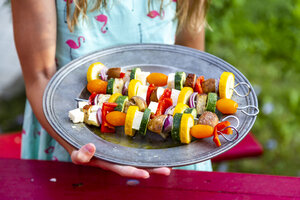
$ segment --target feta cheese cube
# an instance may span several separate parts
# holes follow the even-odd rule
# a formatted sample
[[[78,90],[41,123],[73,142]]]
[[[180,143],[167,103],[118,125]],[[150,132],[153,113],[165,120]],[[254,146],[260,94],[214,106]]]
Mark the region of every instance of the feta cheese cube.
[[[168,76],[168,80],[167,87],[170,88],[170,89],[175,88],[175,73],[170,73]]]
[[[157,102],[153,102],[151,101],[148,107],[148,108],[152,111],[150,112],[155,114],[157,110],[158,104]]]
[[[171,96],[171,100],[172,98],[173,105],[177,105],[178,97],[181,91],[176,89],[172,89]]]
[[[88,101],[78,101],[78,108],[81,109],[86,105],[90,104],[89,103]]]
[[[101,109],[101,107],[97,105],[94,105],[90,107],[90,112],[97,112],[100,107]]]
[[[69,116],[70,120],[74,123],[79,123],[84,121],[84,113],[79,109],[81,108],[79,108],[69,111]]]
[[[138,130],[139,130],[142,119],[144,113],[139,111],[136,111],[135,114],[132,126],[133,129]]]
[[[88,119],[86,121],[87,124],[92,125],[99,127],[100,125],[98,121],[97,116],[96,117],[97,113],[96,112],[92,112],[90,113],[89,114]]]
[[[146,85],[146,79],[149,74],[150,76],[150,72],[137,72],[136,79],[141,81],[143,85]]]
[[[137,93],[137,97],[138,96],[142,98],[146,101],[148,86],[142,85],[141,85],[138,87]]]
[[[158,87],[156,92],[157,98],[157,99],[161,99],[160,98],[164,92],[165,89],[162,87]]]

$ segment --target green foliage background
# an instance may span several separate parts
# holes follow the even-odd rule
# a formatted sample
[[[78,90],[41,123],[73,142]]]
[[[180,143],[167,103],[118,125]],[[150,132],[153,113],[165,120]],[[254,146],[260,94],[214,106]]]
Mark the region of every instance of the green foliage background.
[[[296,176],[300,176],[300,75],[300,0],[266,0],[262,1],[258,0],[212,0],[208,15],[208,22],[213,31],[206,31],[206,51],[215,55],[227,61],[239,69],[248,79],[256,89],[260,91],[258,98],[261,112],[258,117],[252,131],[263,145],[265,150],[263,157],[252,159],[246,159],[229,162],[229,171],[272,174]],[[274,106],[272,112],[266,108]]]

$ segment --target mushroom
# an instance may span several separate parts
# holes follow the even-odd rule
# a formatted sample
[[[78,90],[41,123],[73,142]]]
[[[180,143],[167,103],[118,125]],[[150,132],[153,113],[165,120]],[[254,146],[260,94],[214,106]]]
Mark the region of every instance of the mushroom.
[[[131,106],[137,106],[139,107],[139,111],[144,112],[147,107],[147,105],[146,101],[142,98],[138,96],[133,96],[130,100],[125,103],[124,113],[125,111],[126,113],[130,105]]]
[[[160,116],[156,116],[149,121],[148,128],[149,130],[160,135],[161,136],[165,139],[168,135],[168,133],[163,133],[163,131],[164,123],[167,117],[167,115],[158,115]]]
[[[107,72],[108,80],[111,78],[120,78],[121,68],[109,68]]]

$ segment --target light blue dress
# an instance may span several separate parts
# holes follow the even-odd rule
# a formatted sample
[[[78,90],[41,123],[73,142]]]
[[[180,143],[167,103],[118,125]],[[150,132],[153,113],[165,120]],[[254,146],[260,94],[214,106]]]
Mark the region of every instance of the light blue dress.
[[[75,28],[73,32],[69,31],[66,21],[66,0],[56,0],[57,14],[57,38],[56,61],[58,69],[62,67],[74,59],[95,51],[120,45],[142,43],[151,43],[174,44],[177,22],[174,18],[176,10],[176,1],[172,0],[165,0],[162,12],[159,12],[160,6],[160,1],[153,0],[148,10],[148,0],[115,0],[109,1],[106,9],[102,8],[93,12],[88,12],[86,20],[79,19],[79,23]],[[41,126],[35,117],[31,109],[29,102],[27,100],[25,109],[22,139],[22,149],[21,158],[26,159],[55,160],[60,161],[70,161],[70,157],[66,150],[55,141]],[[181,167],[181,169],[200,170],[211,171],[212,169],[210,160],[205,162],[189,166]],[[74,10],[74,1],[70,4]]]

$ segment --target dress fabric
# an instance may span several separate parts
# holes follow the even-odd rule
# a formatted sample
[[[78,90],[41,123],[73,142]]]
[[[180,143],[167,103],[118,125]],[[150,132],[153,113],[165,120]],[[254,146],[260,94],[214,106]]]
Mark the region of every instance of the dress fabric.
[[[175,18],[176,8],[176,0],[165,0],[161,12],[160,9],[160,0],[153,0],[148,8],[148,0],[114,0],[108,1],[106,8],[101,8],[92,12],[88,12],[86,17],[79,16],[79,22],[72,33],[69,31],[67,23],[67,11],[66,0],[56,0],[57,16],[57,37],[56,60],[58,70],[72,60],[90,53],[96,51],[116,46],[128,44],[151,43],[174,44],[177,25]],[[60,161],[71,161],[70,157],[66,150],[55,141],[41,126],[34,115],[28,101],[26,101],[22,137],[22,147],[21,158],[26,159],[53,160]],[[211,171],[212,169],[210,160],[204,162],[188,166],[178,168],[182,169]],[[75,6],[73,1],[71,0],[71,13]],[[90,2],[89,9],[93,8]]]

